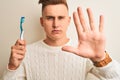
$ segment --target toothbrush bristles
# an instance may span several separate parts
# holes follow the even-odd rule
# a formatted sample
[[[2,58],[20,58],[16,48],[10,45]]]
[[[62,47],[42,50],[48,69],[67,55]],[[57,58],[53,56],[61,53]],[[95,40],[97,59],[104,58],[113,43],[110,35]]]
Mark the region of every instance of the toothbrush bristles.
[[[22,24],[25,20],[25,17],[21,17],[21,22]]]

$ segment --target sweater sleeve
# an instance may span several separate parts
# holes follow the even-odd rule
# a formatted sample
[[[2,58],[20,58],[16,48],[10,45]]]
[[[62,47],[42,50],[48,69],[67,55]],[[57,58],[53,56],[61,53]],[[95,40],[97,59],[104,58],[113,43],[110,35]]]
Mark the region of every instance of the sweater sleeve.
[[[26,80],[26,77],[24,67],[22,63],[16,70],[9,70],[7,66],[6,70],[4,72],[2,77],[1,80]]]
[[[97,77],[101,80],[120,80],[120,64],[116,61],[114,60],[107,65],[103,67],[97,67],[93,66],[90,70],[91,71],[88,71]]]

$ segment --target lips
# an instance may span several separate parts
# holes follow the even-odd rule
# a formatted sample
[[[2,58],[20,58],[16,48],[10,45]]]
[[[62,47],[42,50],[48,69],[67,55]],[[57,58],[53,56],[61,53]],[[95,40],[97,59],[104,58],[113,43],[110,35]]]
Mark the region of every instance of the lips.
[[[55,34],[60,34],[61,32],[61,30],[52,30],[52,33]]]

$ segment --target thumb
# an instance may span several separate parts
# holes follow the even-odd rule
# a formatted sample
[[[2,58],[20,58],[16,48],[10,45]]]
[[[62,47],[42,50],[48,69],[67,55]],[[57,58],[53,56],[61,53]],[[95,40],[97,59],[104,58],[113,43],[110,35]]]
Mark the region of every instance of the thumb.
[[[78,55],[78,51],[79,52],[77,48],[70,46],[63,46],[62,49],[64,51],[70,52]]]

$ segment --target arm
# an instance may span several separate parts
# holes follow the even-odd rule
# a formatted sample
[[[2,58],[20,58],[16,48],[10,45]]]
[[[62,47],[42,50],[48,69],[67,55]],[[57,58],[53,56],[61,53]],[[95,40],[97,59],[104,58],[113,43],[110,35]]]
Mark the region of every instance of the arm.
[[[24,64],[22,63],[25,56],[26,48],[25,49],[26,45],[26,44],[24,40],[17,40],[15,44],[15,46],[14,44],[11,48],[11,54],[9,60],[9,62],[7,68],[2,77],[2,80],[25,80],[25,75]]]
[[[24,65],[22,62],[21,64],[16,70],[12,70],[8,69],[8,66],[4,72],[2,77],[1,80],[26,80],[26,77]]]
[[[74,12],[73,15],[74,21],[76,28],[78,36],[78,45],[75,49],[75,47],[68,46],[64,46],[62,49],[65,51],[71,52],[79,56],[81,56],[85,58],[89,58],[92,62],[100,62],[105,59],[106,59],[105,46],[105,42],[104,27],[103,28],[104,22],[104,18],[102,14],[100,17],[99,24],[99,28],[95,27],[95,21],[94,21],[92,12],[90,8],[87,9],[87,12],[89,20],[89,26],[86,22],[84,18],[84,16],[81,8],[79,7],[77,10],[77,12]],[[110,74],[114,76],[108,78],[111,80],[115,80],[113,79],[117,76],[113,75],[116,74],[119,78],[120,74],[117,72],[120,70],[119,68],[113,69],[113,65],[119,66],[120,68],[120,66],[112,61],[113,62],[110,61],[105,65],[107,66],[96,67],[93,68],[92,73],[100,75],[100,76],[105,78],[106,79],[107,79],[106,75],[107,76]],[[112,66],[109,65],[110,62],[111,62]],[[111,69],[113,70],[109,71],[110,67]],[[103,75],[100,73],[104,73],[104,75]],[[110,73],[107,73],[108,72]]]
[[[114,60],[107,65],[103,67],[98,67],[94,66],[90,69],[89,73],[91,73],[97,77],[101,80],[105,80],[103,79],[108,80],[119,80],[120,78],[120,68],[119,70],[120,64],[116,61]]]

